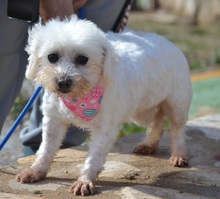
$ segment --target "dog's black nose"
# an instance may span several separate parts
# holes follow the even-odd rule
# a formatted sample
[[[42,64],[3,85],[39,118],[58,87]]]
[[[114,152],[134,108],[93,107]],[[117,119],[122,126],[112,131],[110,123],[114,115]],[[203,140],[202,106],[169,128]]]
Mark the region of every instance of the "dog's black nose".
[[[73,83],[73,81],[68,77],[62,77],[58,79],[57,82],[58,87],[60,92],[64,93],[68,93],[69,92],[71,87],[72,87]]]

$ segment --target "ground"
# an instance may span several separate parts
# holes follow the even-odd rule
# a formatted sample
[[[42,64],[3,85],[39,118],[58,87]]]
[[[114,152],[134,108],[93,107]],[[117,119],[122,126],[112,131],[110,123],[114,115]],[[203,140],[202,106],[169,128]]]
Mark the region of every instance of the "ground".
[[[220,153],[219,149],[220,139],[220,115],[215,115],[191,121],[187,125],[187,129],[186,133],[187,137],[186,142],[189,159],[189,166],[185,168],[172,167],[169,163],[169,135],[166,131],[160,143],[159,149],[154,155],[148,156],[137,155],[132,153],[132,149],[143,137],[145,133],[138,133],[126,136],[117,140],[111,152],[108,156],[104,169],[100,174],[97,183],[97,193],[89,198],[98,199],[159,199],[163,198],[176,199],[181,199],[185,198],[190,199],[219,199],[220,193],[220,161],[218,157]],[[60,150],[54,159],[50,171],[46,180],[31,184],[23,184],[16,182],[15,176],[18,172],[27,167],[33,162],[35,156],[30,156],[18,159],[18,162],[4,167],[0,167],[0,198],[7,198],[14,199],[26,197],[30,199],[41,198],[47,199],[51,198],[62,199],[66,199],[75,198],[68,190],[73,181],[76,180],[79,174],[79,170],[85,159],[87,152],[87,145]],[[76,198],[83,198],[80,195]]]

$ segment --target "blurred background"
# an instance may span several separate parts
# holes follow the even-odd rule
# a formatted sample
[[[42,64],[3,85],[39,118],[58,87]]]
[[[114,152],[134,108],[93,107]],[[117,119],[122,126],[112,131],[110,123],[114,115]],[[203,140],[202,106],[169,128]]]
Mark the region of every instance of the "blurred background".
[[[193,88],[193,100],[190,109],[189,120],[207,115],[217,114],[220,113],[220,0],[135,0],[129,16],[128,25],[129,28],[141,31],[150,32],[155,32],[164,36],[178,46],[186,56],[189,63]],[[4,148],[1,152],[0,165],[8,164],[22,154],[22,147],[19,138],[19,132],[27,123],[29,117],[27,114],[25,118]],[[2,138],[8,130],[21,111],[33,92],[33,87],[30,82],[25,80],[20,95],[16,100],[10,114],[7,119],[4,126],[1,137]],[[123,135],[146,130],[134,124],[126,124],[122,126],[119,136],[125,136]]]

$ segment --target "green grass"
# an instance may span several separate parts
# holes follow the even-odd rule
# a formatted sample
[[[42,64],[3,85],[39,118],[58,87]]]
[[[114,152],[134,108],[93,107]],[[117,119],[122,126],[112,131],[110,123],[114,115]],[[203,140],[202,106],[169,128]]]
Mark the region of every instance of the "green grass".
[[[23,109],[27,102],[27,100],[26,100],[21,96],[23,95],[19,95],[16,99],[14,103],[10,112],[10,115],[13,120],[16,120],[19,115]]]
[[[141,127],[133,123],[124,123],[121,128],[119,132],[119,137],[122,137],[126,135],[132,134],[138,132],[145,132],[146,130],[146,128]]]
[[[213,63],[220,66],[220,47],[219,49],[215,49],[213,55],[212,59],[211,57],[212,63]]]
[[[208,35],[209,34],[208,30],[202,27],[197,26],[193,26],[192,31],[191,29],[191,33],[197,35],[201,36]]]

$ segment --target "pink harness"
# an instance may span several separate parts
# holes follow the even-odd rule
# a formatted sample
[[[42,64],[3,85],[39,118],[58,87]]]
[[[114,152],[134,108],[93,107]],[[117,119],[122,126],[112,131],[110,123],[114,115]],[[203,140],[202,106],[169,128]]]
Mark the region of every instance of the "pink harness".
[[[97,113],[100,106],[104,90],[103,86],[101,86],[98,84],[97,86],[93,88],[90,92],[83,97],[81,98],[62,97],[60,97],[61,99],[68,109],[81,118],[87,121],[89,121],[93,119]]]

